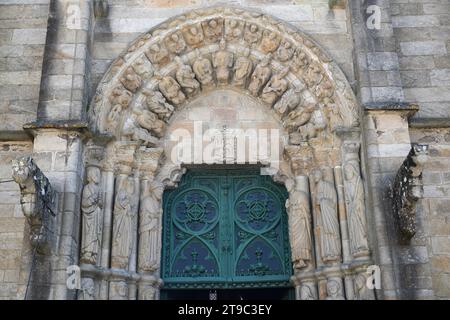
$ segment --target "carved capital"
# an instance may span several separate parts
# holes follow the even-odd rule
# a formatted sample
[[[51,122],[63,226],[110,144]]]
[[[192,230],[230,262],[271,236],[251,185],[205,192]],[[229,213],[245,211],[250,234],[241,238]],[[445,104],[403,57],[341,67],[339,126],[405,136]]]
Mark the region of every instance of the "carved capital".
[[[163,148],[146,148],[138,151],[137,153],[137,157],[139,164],[139,171],[141,172],[142,178],[149,178],[154,176],[158,168],[160,159],[163,153]]]
[[[312,162],[313,158],[313,150],[308,143],[303,143],[299,146],[289,145],[285,147],[285,154],[290,161],[292,171],[296,177],[300,175],[305,174],[305,171],[309,166]]]

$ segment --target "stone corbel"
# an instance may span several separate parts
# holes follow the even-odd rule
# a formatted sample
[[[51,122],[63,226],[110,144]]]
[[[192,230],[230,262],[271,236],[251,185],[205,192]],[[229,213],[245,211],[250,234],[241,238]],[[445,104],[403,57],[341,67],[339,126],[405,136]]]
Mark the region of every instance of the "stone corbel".
[[[422,197],[423,193],[422,175],[423,167],[428,158],[428,146],[415,144],[412,147],[410,152],[397,173],[394,183],[392,194],[394,215],[397,220],[402,237],[409,241],[416,233],[416,218],[415,209],[418,199]]]
[[[56,207],[56,194],[47,178],[37,166],[34,162],[32,158],[27,156],[12,161],[12,176],[15,182],[19,184],[21,193],[20,201],[23,213],[30,227],[30,239],[32,246],[42,254],[50,254],[55,243]]]

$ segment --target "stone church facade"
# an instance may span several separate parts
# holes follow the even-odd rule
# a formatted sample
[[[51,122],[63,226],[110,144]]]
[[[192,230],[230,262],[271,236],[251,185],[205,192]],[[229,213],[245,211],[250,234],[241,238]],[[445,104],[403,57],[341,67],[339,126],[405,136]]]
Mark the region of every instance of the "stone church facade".
[[[149,300],[181,297],[184,292],[234,292],[291,290],[281,297],[301,300],[450,299],[450,3],[446,0],[249,0],[223,1],[201,0],[97,0],[0,0],[0,299],[60,299]]]

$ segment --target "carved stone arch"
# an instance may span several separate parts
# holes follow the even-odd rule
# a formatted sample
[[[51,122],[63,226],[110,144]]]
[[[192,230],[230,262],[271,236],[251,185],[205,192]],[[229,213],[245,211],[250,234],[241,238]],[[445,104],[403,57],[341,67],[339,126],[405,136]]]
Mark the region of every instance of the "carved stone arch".
[[[359,108],[353,92],[342,71],[313,40],[289,25],[262,13],[231,7],[215,7],[188,12],[171,19],[138,38],[110,67],[101,81],[89,109],[89,121],[93,139],[85,148],[98,151],[86,153],[86,167],[100,162],[102,182],[91,182],[90,190],[103,187],[103,199],[88,203],[90,212],[97,206],[103,214],[103,240],[99,252],[90,252],[91,256],[103,258],[86,260],[89,264],[103,267],[96,273],[102,280],[97,298],[126,299],[135,297],[137,290],[139,299],[157,299],[161,282],[159,277],[162,194],[163,189],[176,187],[186,169],[170,162],[160,146],[167,127],[174,115],[196,98],[218,90],[232,90],[257,100],[259,104],[277,115],[278,121],[289,134],[279,172],[273,172],[273,179],[287,186],[290,196],[287,203],[295,274],[293,278],[298,298],[319,298],[318,292],[324,292],[329,283],[329,298],[338,299],[353,286],[351,280],[357,269],[370,263],[365,217],[364,194],[361,181],[360,156]],[[324,210],[321,198],[332,203]],[[332,216],[332,220],[323,218],[322,214]],[[339,270],[348,270],[347,277]],[[99,193],[91,191],[86,197]],[[319,170],[321,176],[313,180]],[[121,272],[103,270],[110,268]],[[93,239],[82,239],[87,243]]]

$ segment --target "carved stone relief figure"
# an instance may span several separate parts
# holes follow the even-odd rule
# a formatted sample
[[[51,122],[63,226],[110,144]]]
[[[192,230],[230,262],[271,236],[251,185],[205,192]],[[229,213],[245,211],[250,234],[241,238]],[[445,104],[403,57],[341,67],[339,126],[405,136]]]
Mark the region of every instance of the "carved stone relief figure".
[[[128,107],[132,99],[132,93],[124,88],[120,86],[115,88],[111,93],[110,100],[112,107],[106,119],[108,123],[111,127],[117,127],[123,110]]]
[[[302,89],[298,88],[299,87],[294,87],[285,92],[278,102],[275,104],[274,109],[282,116],[296,109],[299,104],[301,100],[301,95]]]
[[[153,146],[158,144],[159,140],[149,132],[147,128],[144,128],[141,124],[146,125],[146,122],[143,118],[149,115],[143,113],[143,109],[136,107],[132,112],[125,120],[122,129],[122,136],[129,139],[133,141],[143,141],[145,146]],[[157,126],[155,126],[155,130],[159,131]],[[150,111],[146,110],[146,111],[150,113]],[[156,115],[154,118],[156,119]]]
[[[260,47],[262,52],[266,54],[274,52],[278,47],[280,44],[281,39],[279,35],[275,32],[267,29],[263,31],[263,36]]]
[[[102,209],[103,207],[102,192],[100,185],[101,179],[101,173],[99,168],[95,167],[87,167],[87,183],[83,189],[81,206],[82,216],[82,236],[81,255],[80,262],[95,265],[97,264],[97,257],[99,256],[100,252],[102,229]]]
[[[139,250],[139,269],[148,272],[153,272],[158,270],[159,266],[160,238],[159,229],[162,212],[161,201],[164,190],[163,184],[155,180],[150,182],[147,190],[143,190],[141,201],[140,224],[139,229],[141,246],[145,246],[145,250]]]
[[[192,96],[196,94],[199,90],[200,86],[199,82],[195,79],[195,75],[192,69],[189,65],[184,64],[180,57],[175,57],[175,60],[178,65],[178,68],[176,72],[176,80],[184,90],[188,96]]]
[[[248,58],[249,52],[248,50],[245,54],[237,58],[234,67],[234,71],[233,84],[239,87],[245,87],[248,79],[252,71],[253,64],[251,60],[251,59]]]
[[[337,195],[334,183],[333,173],[331,168],[325,168],[322,170],[316,170],[314,174],[314,178],[316,185],[316,199],[318,219],[318,223],[320,230],[320,243],[321,257],[323,262],[338,262],[341,258],[341,247],[339,225],[337,207]]]
[[[178,55],[182,53],[186,48],[186,43],[182,35],[178,32],[174,32],[165,39],[165,44],[168,50],[174,54]]]
[[[137,107],[132,111],[137,115],[136,120],[137,124],[141,127],[147,130],[155,135],[160,138],[163,136],[164,131],[165,127],[165,123],[161,120],[159,120],[156,114],[148,110],[141,108]]]
[[[296,141],[300,139],[301,141],[305,141],[306,139],[300,132],[302,127],[309,123],[312,117],[313,112],[316,108],[316,104],[308,104],[304,106],[300,106],[296,109],[290,112],[285,123],[286,128],[290,134],[291,139]],[[290,142],[293,143],[293,141]]]
[[[159,44],[153,44],[145,53],[147,57],[152,63],[158,67],[160,67],[166,64],[170,61],[170,58],[168,50],[163,46]]]
[[[226,19],[225,22],[225,39],[229,42],[237,41],[241,39],[243,35],[244,22],[234,19]]]
[[[155,287],[151,286],[146,286],[146,287],[139,295],[139,300],[143,300],[147,301],[147,300],[151,301],[152,300],[156,300],[156,293],[157,289]]]
[[[152,69],[150,62],[145,58],[143,57],[139,59],[131,66],[136,73],[141,79],[146,80],[150,79],[153,74]]]
[[[201,46],[203,44],[204,36],[203,32],[199,26],[188,26],[183,32],[184,37],[187,44],[193,48],[197,48]]]
[[[373,300],[375,299],[373,290],[370,290],[367,286],[367,277],[365,274],[361,273],[357,275],[356,275],[354,279],[354,290],[355,300]]]
[[[205,38],[206,41],[210,43],[215,43],[219,41],[222,37],[223,33],[223,20],[222,18],[219,18],[215,19],[210,19],[212,20],[202,22],[202,26]]]
[[[146,100],[147,108],[152,112],[158,115],[160,119],[166,122],[170,119],[171,116],[174,111],[174,106],[168,103],[164,97],[159,91],[149,90],[143,90],[143,94],[147,97]]]
[[[324,79],[321,83],[321,84],[316,87],[315,92],[316,96],[318,97],[319,101],[324,103],[325,104],[329,103],[334,94],[334,88],[330,80],[328,79]]]
[[[136,219],[134,207],[135,205],[133,199],[135,190],[134,181],[130,178],[124,178],[118,188],[115,199],[114,208],[112,254],[112,260],[111,264],[113,268],[124,269],[128,269],[129,261],[131,254],[135,232],[134,228]]]
[[[159,89],[165,97],[168,100],[172,103],[176,105],[179,105],[183,103],[186,99],[186,98],[179,85],[176,80],[169,76],[164,76],[159,83]]]
[[[318,298],[316,298],[312,288],[308,285],[304,284],[302,286],[301,284],[300,295],[300,300],[315,300]]]
[[[261,97],[263,101],[271,106],[277,101],[288,88],[288,82],[285,78],[289,72],[289,67],[285,67],[287,68],[282,69],[279,73],[275,74],[268,83],[263,90]]]
[[[344,146],[344,151],[346,154],[346,159],[344,167],[344,178],[345,196],[347,207],[348,221],[349,229],[350,247],[352,255],[356,257],[367,255],[369,251],[366,227],[365,209],[364,200],[364,191],[362,183],[359,162],[359,143],[346,143]]]
[[[252,48],[256,47],[260,40],[262,36],[262,32],[259,27],[255,24],[247,24],[245,27],[244,35],[244,39],[251,48]]]
[[[227,51],[226,50],[226,43],[224,39],[221,39],[219,46],[220,50],[213,55],[213,65],[216,70],[216,77],[219,85],[224,85],[228,84],[230,73],[230,69],[233,65],[233,54]]]
[[[339,281],[332,279],[327,281],[327,286],[326,284],[327,290],[327,295],[326,300],[345,300],[344,296],[343,295],[341,282],[340,284]]]
[[[214,84],[213,75],[213,69],[210,60],[205,57],[201,56],[198,50],[197,51],[197,57],[198,57],[194,63],[193,64],[193,70],[197,78],[200,82],[203,87],[208,87],[213,85]]]
[[[267,82],[272,74],[272,70],[270,64],[271,58],[271,54],[267,54],[256,67],[252,75],[250,83],[248,89],[250,93],[254,96],[258,96],[260,92],[263,87]]]
[[[132,69],[134,68],[129,67],[126,71],[122,78],[120,80],[124,87],[132,92],[136,92],[140,87],[142,84],[142,80],[138,74]]]
[[[293,71],[294,72],[300,76],[302,76],[309,64],[309,60],[307,55],[303,50],[299,49],[297,49],[294,54],[293,57],[292,64],[291,62],[291,67]]]
[[[295,182],[294,180],[287,180],[286,186],[290,196],[286,203],[286,207],[288,210],[289,230],[289,234],[292,251],[292,259],[294,270],[299,270],[308,267],[312,258],[311,226],[309,203],[308,195],[303,191],[299,189],[299,182]]]
[[[320,66],[316,63],[312,63],[309,67],[305,78],[305,81],[308,87],[309,88],[313,88],[318,85],[322,81],[323,77],[322,70]]]
[[[285,62],[289,61],[292,57],[294,53],[294,49],[292,43],[287,40],[283,40],[283,41],[279,47],[276,52],[276,57],[279,61],[284,62]]]

